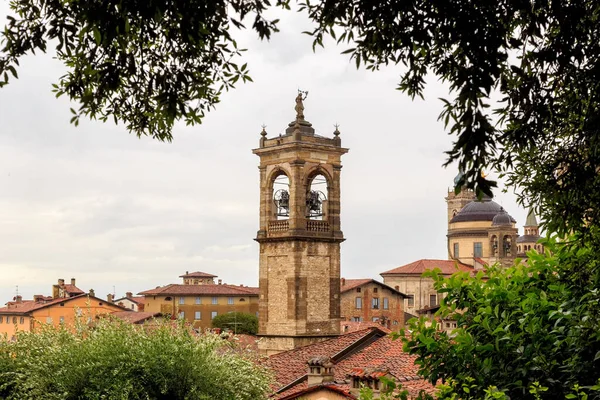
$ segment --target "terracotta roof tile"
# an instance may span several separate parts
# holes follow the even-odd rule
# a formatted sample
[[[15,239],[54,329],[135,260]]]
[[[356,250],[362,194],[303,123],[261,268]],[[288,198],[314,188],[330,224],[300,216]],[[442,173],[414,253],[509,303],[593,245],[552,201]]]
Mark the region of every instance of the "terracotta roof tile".
[[[140,292],[139,295],[144,295],[148,296],[155,295],[215,295],[213,296],[227,295],[231,296],[233,295],[242,296],[246,295],[253,296],[258,296],[259,289],[251,287],[230,285],[225,284],[219,285],[215,284],[195,285],[172,284]]]
[[[432,270],[436,268],[440,269],[443,275],[450,275],[458,271],[473,271],[473,267],[453,260],[442,260],[422,259],[388,271],[382,272],[381,276],[393,274],[415,274],[420,275],[427,270]]]
[[[274,355],[269,358],[269,365],[273,370],[280,388],[288,387],[273,397],[277,399],[288,399],[296,391],[301,391],[308,370],[307,361],[314,356],[327,356],[332,358],[334,377],[339,386],[350,385],[347,375],[356,374],[358,369],[365,371],[385,371],[402,383],[404,388],[408,390],[411,397],[415,397],[421,389],[430,393],[434,392],[434,387],[417,375],[418,368],[415,364],[416,357],[404,352],[402,341],[393,339],[378,329],[372,328],[351,333],[332,339]]]
[[[391,291],[406,297],[406,295],[392,287],[388,285],[373,279],[347,279],[343,278],[340,282],[341,286],[340,287],[341,293],[344,293],[362,286],[367,284],[372,283],[376,284]]]
[[[84,294],[85,292],[74,285],[70,284],[65,284],[64,287],[65,291],[71,295],[75,295]]]
[[[157,312],[146,312],[124,311],[120,311],[118,312],[114,312],[109,314],[130,323],[134,324],[138,324],[150,319],[155,318],[161,316],[161,313]]]
[[[182,275],[178,277],[185,278],[213,278],[218,276],[207,273],[198,271],[195,272],[187,273],[183,275]]]
[[[59,298],[48,301],[36,302],[32,300],[26,300],[20,303],[12,304],[6,307],[0,308],[0,314],[27,314],[32,311],[46,307],[63,302],[65,302],[85,296],[89,296],[88,295],[85,293],[73,296],[64,298]],[[91,297],[101,301],[104,300],[90,296]],[[117,307],[124,308],[119,306]]]
[[[356,321],[340,321],[340,331],[344,333],[348,333],[366,329],[371,328],[377,328],[387,333],[391,333],[391,330],[377,322],[369,321],[364,321],[360,322]]]

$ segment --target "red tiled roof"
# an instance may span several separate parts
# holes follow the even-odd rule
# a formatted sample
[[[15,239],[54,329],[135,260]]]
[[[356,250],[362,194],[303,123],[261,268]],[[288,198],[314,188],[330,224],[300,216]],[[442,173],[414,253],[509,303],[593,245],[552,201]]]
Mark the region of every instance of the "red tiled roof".
[[[120,311],[118,312],[114,312],[109,314],[130,323],[135,324],[139,324],[147,320],[161,316],[161,313],[157,312],[146,312],[124,311]]]
[[[75,295],[84,294],[85,292],[74,285],[70,284],[65,284],[64,287],[65,291],[71,295]]]
[[[178,277],[185,278],[213,278],[218,276],[216,275],[209,274],[204,272],[197,271],[195,272],[187,273],[183,275],[182,275]]]
[[[26,300],[19,303],[9,302],[10,305],[6,307],[0,308],[0,314],[15,314],[24,315],[36,310],[43,308],[48,307],[52,305],[70,301],[84,296],[88,296],[89,295],[85,293],[73,296],[64,298],[59,298],[48,301],[38,302],[31,300]],[[91,296],[88,297],[103,302],[104,300]],[[113,304],[111,305],[125,309],[124,307]]]
[[[450,275],[458,271],[466,271],[470,272],[473,271],[473,267],[453,260],[443,260],[421,259],[409,264],[404,265],[391,270],[380,273],[381,276],[393,274],[416,274],[420,275],[427,270],[432,270],[436,268],[440,269],[443,275]]]
[[[332,391],[333,392],[344,397],[345,398],[354,400],[359,398],[350,393],[350,389],[347,384],[329,383],[311,386],[308,386],[306,378],[305,380],[285,391],[277,395],[277,400],[286,400],[301,399],[305,395],[320,390]]]
[[[347,279],[343,278],[340,282],[340,287],[341,293],[346,292],[370,283],[373,283],[385,288],[389,289],[391,291],[406,297],[406,295],[392,287],[376,280],[372,279]]]
[[[132,297],[124,297],[117,299],[116,299],[112,302],[117,303],[123,300],[129,300],[137,304],[144,303],[145,299],[143,296],[136,296]]]
[[[273,370],[280,388],[286,388],[282,392],[273,396],[277,399],[294,398],[289,396],[293,389],[304,382],[303,378],[308,373],[307,361],[314,356],[326,356],[331,357],[333,364],[334,380],[340,385],[345,381],[344,385],[350,385],[346,378],[358,368],[367,369],[373,371],[387,371],[408,390],[411,397],[415,397],[421,389],[425,390],[430,393],[434,391],[434,387],[417,375],[418,368],[415,364],[416,357],[404,352],[402,341],[393,339],[377,328],[371,328],[366,330],[351,333],[332,339],[274,355],[269,358],[269,365]]]
[[[230,285],[224,284],[219,285],[215,284],[195,285],[170,284],[165,286],[140,292],[137,294],[146,296],[153,295],[212,295],[216,296],[225,295],[233,295],[242,296],[246,295],[253,296],[258,296],[259,289],[251,287]]]

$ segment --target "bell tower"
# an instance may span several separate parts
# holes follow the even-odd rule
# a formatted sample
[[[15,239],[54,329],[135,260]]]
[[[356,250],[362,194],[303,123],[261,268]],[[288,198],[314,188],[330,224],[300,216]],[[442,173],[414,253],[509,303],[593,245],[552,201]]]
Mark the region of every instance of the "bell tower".
[[[337,125],[332,139],[316,135],[311,123],[305,120],[303,103],[307,93],[299,92],[296,98],[296,119],[289,124],[284,134],[268,139],[264,126],[258,148],[252,152],[260,157],[260,224],[256,239],[260,244],[259,273],[260,296],[259,301],[259,348],[268,355],[320,341],[339,334],[340,302],[340,244],[344,239],[340,224],[340,188],[341,156],[349,150],[342,147]]]

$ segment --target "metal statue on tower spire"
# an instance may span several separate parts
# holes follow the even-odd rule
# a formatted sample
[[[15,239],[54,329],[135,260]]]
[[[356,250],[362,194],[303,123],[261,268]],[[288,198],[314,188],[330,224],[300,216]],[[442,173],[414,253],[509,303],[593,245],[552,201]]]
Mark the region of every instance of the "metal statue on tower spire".
[[[303,100],[305,100],[306,99],[308,95],[308,91],[303,91],[299,89],[298,90],[298,94],[296,98],[296,104],[295,108],[296,112],[296,117],[297,121],[301,121],[304,120],[304,111]]]

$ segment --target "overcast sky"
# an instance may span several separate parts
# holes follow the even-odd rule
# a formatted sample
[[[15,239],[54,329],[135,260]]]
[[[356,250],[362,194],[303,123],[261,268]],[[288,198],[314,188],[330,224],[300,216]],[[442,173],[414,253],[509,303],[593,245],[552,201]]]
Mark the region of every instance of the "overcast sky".
[[[269,136],[278,135],[295,116],[294,101],[298,88],[309,91],[304,114],[321,135],[331,136],[336,122],[340,124],[342,144],[351,151],[343,157],[342,184],[342,228],[347,239],[342,245],[342,276],[380,278],[378,273],[423,258],[446,259],[446,206],[444,198],[457,170],[441,167],[452,141],[437,118],[443,104],[437,98],[447,96],[446,87],[431,78],[424,100],[414,100],[396,90],[400,70],[392,67],[375,72],[357,70],[340,48],[331,45],[312,53],[310,37],[299,33],[308,28],[303,14],[281,13],[280,32],[269,42],[260,42],[252,32],[238,33],[240,43],[249,49],[245,56],[254,81],[224,95],[221,104],[197,127],[176,126],[173,144],[130,135],[122,126],[84,121],[77,127],[71,126],[68,100],[54,98],[50,87],[65,70],[49,55],[23,58],[18,80],[0,90],[0,304],[12,299],[17,288],[26,299],[37,293],[49,295],[57,278],[75,278],[81,290],[93,288],[100,297],[114,291],[118,296],[180,281],[179,275],[187,271],[205,271],[219,276],[226,283],[258,285],[258,245],[253,239],[258,228],[258,158],[250,150],[257,147],[262,123],[266,124]],[[526,212],[516,206],[513,195],[497,192],[497,199],[517,221],[521,233]],[[8,2],[1,2],[0,15],[7,15]]]

